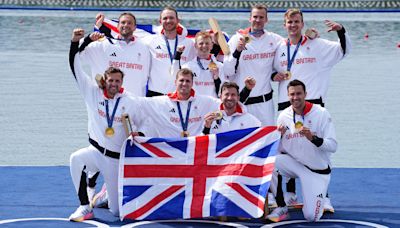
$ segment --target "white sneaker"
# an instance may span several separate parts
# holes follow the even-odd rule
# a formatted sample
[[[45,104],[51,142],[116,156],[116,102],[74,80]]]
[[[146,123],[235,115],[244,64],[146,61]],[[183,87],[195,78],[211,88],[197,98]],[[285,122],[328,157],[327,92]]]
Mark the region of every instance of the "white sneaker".
[[[297,200],[297,195],[295,193],[291,192],[285,192],[284,194],[284,198],[286,205],[290,207],[291,206],[295,206],[299,204],[299,202]]]
[[[335,211],[333,207],[329,198],[327,196],[324,200],[324,213],[326,212],[330,213],[334,213]]]
[[[101,208],[108,207],[108,196],[107,191],[105,183],[102,187],[101,191],[94,196],[92,202],[91,201],[91,206],[94,208]]]
[[[268,199],[268,206],[271,207],[277,207],[277,205],[274,195],[270,192],[269,191],[267,195]]]
[[[87,187],[87,193],[90,204],[91,203],[95,195],[95,188]]]
[[[278,207],[273,210],[268,216],[267,214],[267,219],[268,219],[273,222],[279,222],[284,220],[288,220],[289,219],[289,215],[287,206],[283,207]]]
[[[75,212],[70,215],[69,220],[71,221],[78,222],[82,222],[82,221],[91,219],[94,217],[93,208],[88,205],[80,205]]]

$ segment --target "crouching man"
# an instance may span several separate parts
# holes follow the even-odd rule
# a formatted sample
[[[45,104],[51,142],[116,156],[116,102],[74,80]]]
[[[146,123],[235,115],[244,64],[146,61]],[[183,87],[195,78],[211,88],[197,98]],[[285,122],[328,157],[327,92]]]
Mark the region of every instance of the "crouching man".
[[[278,174],[291,178],[299,178],[301,182],[303,199],[303,212],[304,218],[308,221],[317,221],[323,216],[323,207],[328,185],[330,181],[331,165],[330,156],[337,150],[337,145],[335,131],[329,112],[324,108],[305,101],[306,94],[306,89],[304,83],[298,80],[292,80],[287,87],[288,95],[291,106],[282,111],[279,116],[277,123],[282,135],[279,148],[280,154],[276,156],[275,169],[272,184],[272,190],[277,202],[278,206],[267,218],[275,223],[289,218],[288,210],[283,197],[281,186],[277,186],[278,180]]]

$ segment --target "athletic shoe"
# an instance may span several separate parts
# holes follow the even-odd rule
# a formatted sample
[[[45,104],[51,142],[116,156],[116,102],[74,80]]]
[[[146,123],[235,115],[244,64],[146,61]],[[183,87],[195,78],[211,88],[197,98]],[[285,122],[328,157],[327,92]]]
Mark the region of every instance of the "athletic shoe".
[[[77,209],[74,213],[70,215],[69,220],[71,221],[78,222],[82,222],[82,221],[91,219],[95,216],[94,215],[92,207],[89,206],[91,205],[82,205],[77,208]]]
[[[267,219],[268,219],[273,222],[279,222],[284,220],[288,220],[289,219],[289,215],[287,206],[283,207],[278,207],[273,210],[268,216],[267,214]]]
[[[91,206],[94,208],[104,208],[108,207],[108,197],[107,190],[105,184],[102,187],[101,191],[94,196],[92,202],[91,201]]]
[[[327,196],[324,200],[324,213],[326,212],[330,213],[334,213],[335,211],[333,207],[329,198]]]
[[[291,192],[285,192],[284,194],[284,198],[285,202],[288,207],[293,206],[295,206],[299,204],[299,202],[297,200],[297,195],[295,193]]]
[[[268,199],[268,206],[271,207],[277,207],[277,205],[274,195],[270,192],[269,191],[267,195]]]
[[[91,203],[95,195],[95,188],[87,187],[87,193],[90,204]]]

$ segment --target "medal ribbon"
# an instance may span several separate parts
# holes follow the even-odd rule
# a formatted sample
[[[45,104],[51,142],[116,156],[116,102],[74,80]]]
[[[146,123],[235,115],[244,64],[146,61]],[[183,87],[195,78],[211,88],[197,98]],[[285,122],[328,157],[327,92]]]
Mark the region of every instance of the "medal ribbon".
[[[296,123],[296,117],[295,119],[296,114],[294,110],[293,111],[293,121],[295,125]],[[303,123],[304,125],[304,118],[305,120],[304,114],[300,115],[302,116]]]
[[[197,63],[199,67],[203,70],[208,70],[208,66],[207,69],[204,68],[201,62],[199,57],[197,57]]]
[[[189,101],[187,109],[186,117],[185,118],[185,122],[183,119],[182,113],[179,101],[177,101],[177,105],[180,119],[181,123],[181,124],[183,131],[187,131],[189,121],[189,117],[191,106],[192,101]]]
[[[178,35],[176,35],[176,39],[174,40],[176,40],[174,50],[173,56],[172,54],[170,45],[166,36],[164,36],[165,41],[169,55],[169,57],[172,64],[174,57],[176,53],[178,42]]]
[[[106,115],[108,126],[110,129],[112,126],[114,117],[119,103],[121,97],[118,97],[112,113],[111,117],[110,119],[109,112],[108,100],[105,100],[106,108]]]
[[[290,71],[291,67],[297,53],[302,41],[302,36],[296,46],[296,48],[293,54],[292,58],[290,58],[290,48],[291,44],[290,39],[288,39],[287,44],[287,60],[288,62],[287,67],[287,71],[291,72]]]

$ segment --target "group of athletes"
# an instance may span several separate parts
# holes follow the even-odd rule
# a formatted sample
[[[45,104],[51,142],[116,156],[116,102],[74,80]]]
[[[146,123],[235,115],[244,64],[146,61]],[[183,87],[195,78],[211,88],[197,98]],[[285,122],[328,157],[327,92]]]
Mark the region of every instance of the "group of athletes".
[[[132,136],[163,137],[186,137],[254,127],[277,125],[282,135],[268,197],[271,204],[276,198],[276,207],[266,218],[275,222],[288,219],[288,205],[297,204],[294,179],[299,178],[302,188],[304,218],[310,221],[318,221],[325,209],[333,213],[333,208],[327,195],[331,169],[330,154],[336,151],[337,144],[334,127],[329,113],[324,107],[332,67],[347,55],[351,47],[349,38],[343,26],[333,21],[325,20],[329,31],[336,31],[340,40],[336,42],[319,38],[318,31],[310,29],[303,35],[303,13],[298,9],[288,9],[284,16],[284,25],[288,36],[284,38],[263,28],[268,23],[267,8],[263,5],[256,5],[251,8],[249,28],[239,30],[230,39],[228,43],[230,54],[223,54],[214,33],[209,31],[202,31],[196,34],[194,41],[186,37],[187,31],[179,22],[178,12],[173,7],[165,7],[160,13],[160,30],[155,34],[141,38],[135,37],[136,19],[132,13],[122,13],[118,19],[118,35],[112,37],[104,34],[110,32],[102,25],[105,19],[103,13],[96,16],[96,31],[86,36],[83,29],[77,28],[73,30],[69,56],[70,66],[79,90],[85,101],[88,117],[89,146],[72,153],[70,160],[70,172],[81,205],[68,219],[77,222],[93,218],[93,207],[99,206],[106,200],[108,208],[115,216],[119,216],[118,201],[118,161],[122,144],[127,137],[123,116],[129,116]],[[278,99],[278,109],[280,113],[276,123],[271,86],[275,82],[279,84]],[[102,191],[95,195],[95,183],[99,173],[105,178]],[[91,75],[86,74],[82,68],[82,64],[90,65]],[[282,176],[287,177],[286,193],[282,189]]]

